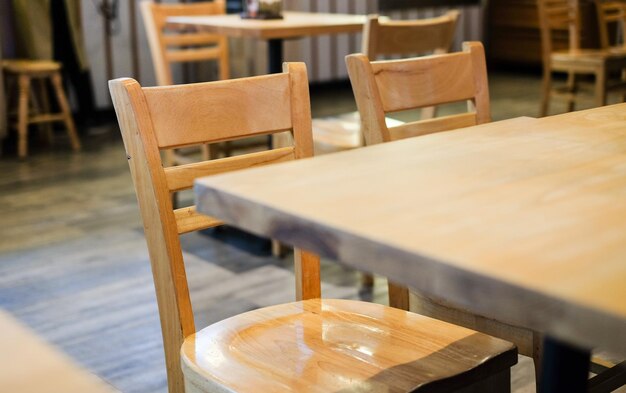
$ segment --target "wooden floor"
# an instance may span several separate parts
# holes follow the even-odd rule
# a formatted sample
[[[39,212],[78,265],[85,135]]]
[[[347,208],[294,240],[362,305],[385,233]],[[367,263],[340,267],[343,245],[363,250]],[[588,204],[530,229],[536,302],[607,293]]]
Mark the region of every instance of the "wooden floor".
[[[55,146],[34,148],[26,161],[19,161],[11,154],[0,159],[0,305],[85,366],[124,392],[166,392],[166,383],[159,323],[146,246],[124,151],[115,125],[90,130],[91,134],[83,137],[84,147],[82,153],[71,153],[68,142],[60,139]],[[291,261],[267,257],[265,245],[257,240],[235,235],[228,230],[182,236],[197,326],[202,327],[226,317],[259,307],[293,300],[294,296]],[[539,77],[493,74],[491,95],[494,120],[525,115],[536,116],[538,112]],[[326,261],[323,268],[324,292],[325,297],[354,298],[386,302],[386,286],[382,279],[378,280],[373,292],[358,292],[358,274]],[[349,88],[338,91],[314,91],[312,95],[314,116],[328,116],[355,109]],[[522,358],[513,371],[514,392],[534,392],[534,377],[529,359]]]

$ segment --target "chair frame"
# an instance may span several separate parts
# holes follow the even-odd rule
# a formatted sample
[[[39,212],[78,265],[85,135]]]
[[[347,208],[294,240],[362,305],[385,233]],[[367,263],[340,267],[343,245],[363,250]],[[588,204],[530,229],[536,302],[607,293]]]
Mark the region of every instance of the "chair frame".
[[[133,79],[119,79],[108,82],[121,130],[144,224],[160,314],[170,392],[184,392],[183,377],[180,364],[180,348],[185,338],[196,332],[179,236],[184,233],[220,225],[222,221],[197,213],[194,206],[173,210],[171,193],[192,187],[194,178],[249,167],[313,156],[308,88],[305,65],[301,63],[285,64],[284,73],[255,78],[262,83],[255,93],[267,100],[268,87],[280,83],[283,90],[292,92],[288,101],[290,124],[271,120],[276,114],[268,110],[272,102],[253,108],[250,101],[232,99],[220,108],[218,103],[209,97],[201,98],[208,90],[235,89],[246,84],[249,78],[189,85],[178,87],[180,96],[168,99],[170,87],[142,87]],[[294,137],[294,146],[267,151],[165,168],[161,159],[160,150],[176,147],[222,141],[239,137],[235,118],[228,124],[227,114],[218,115],[230,103],[264,119],[251,134],[270,134],[290,128]],[[319,257],[296,249],[296,292],[298,300],[320,298]],[[181,116],[168,123],[169,112],[163,110],[184,96],[194,96],[200,101],[186,112],[195,114],[192,118]],[[216,117],[228,127],[208,133],[205,118],[216,122]],[[181,129],[192,129],[186,133],[168,134],[167,128],[175,124]],[[281,92],[270,96],[280,100]],[[167,122],[166,126],[155,126]]]
[[[611,72],[620,71],[626,67],[626,52],[619,53],[601,49],[581,49],[581,24],[578,0],[537,0],[541,37],[543,70],[542,97],[540,112],[540,117],[548,114],[551,97],[563,99],[567,102],[567,111],[574,111],[577,89],[576,76],[580,74],[590,74],[595,76],[595,86],[596,106],[606,106],[607,92],[615,90],[623,91],[626,87],[626,82],[607,83]],[[552,34],[553,30],[567,30],[569,35],[569,49],[565,51],[554,51],[552,44]],[[552,87],[552,72],[562,72],[568,75],[566,86],[560,90]]]

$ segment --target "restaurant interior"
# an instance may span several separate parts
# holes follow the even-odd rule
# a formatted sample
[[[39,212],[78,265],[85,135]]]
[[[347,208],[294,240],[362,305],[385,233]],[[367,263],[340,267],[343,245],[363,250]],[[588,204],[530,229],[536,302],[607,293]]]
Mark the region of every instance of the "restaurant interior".
[[[0,392],[188,392],[626,392],[626,0],[5,0],[0,2],[0,190]]]

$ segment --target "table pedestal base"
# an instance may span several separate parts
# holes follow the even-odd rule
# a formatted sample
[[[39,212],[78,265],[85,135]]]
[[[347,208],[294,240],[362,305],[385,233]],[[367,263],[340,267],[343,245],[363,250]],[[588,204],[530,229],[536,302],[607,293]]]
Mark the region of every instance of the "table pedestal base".
[[[583,393],[587,391],[587,385],[590,360],[590,352],[567,344],[550,337],[546,336],[544,340],[540,387],[539,389],[540,393],[558,393],[562,392],[575,393]]]

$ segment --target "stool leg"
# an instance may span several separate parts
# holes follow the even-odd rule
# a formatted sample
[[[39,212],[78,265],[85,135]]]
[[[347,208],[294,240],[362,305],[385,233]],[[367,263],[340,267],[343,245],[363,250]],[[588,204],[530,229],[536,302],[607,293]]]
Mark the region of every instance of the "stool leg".
[[[21,74],[18,78],[18,88],[19,92],[18,105],[18,155],[21,159],[26,157],[28,152],[27,147],[28,116],[29,102],[30,76]]]
[[[48,96],[48,92],[46,88],[46,79],[41,77],[38,81],[39,98],[42,106],[43,113],[51,113],[49,97]],[[53,129],[51,123],[45,123],[45,130],[49,144],[53,144]]]
[[[596,105],[599,107],[606,105],[606,70],[603,68],[596,72],[596,92],[595,90],[596,98]]]
[[[61,77],[58,72],[51,75],[51,79],[52,83],[59,105],[64,116],[64,120],[73,150],[79,150],[81,146],[76,131],[72,116],[70,110],[68,102],[63,89]]]

